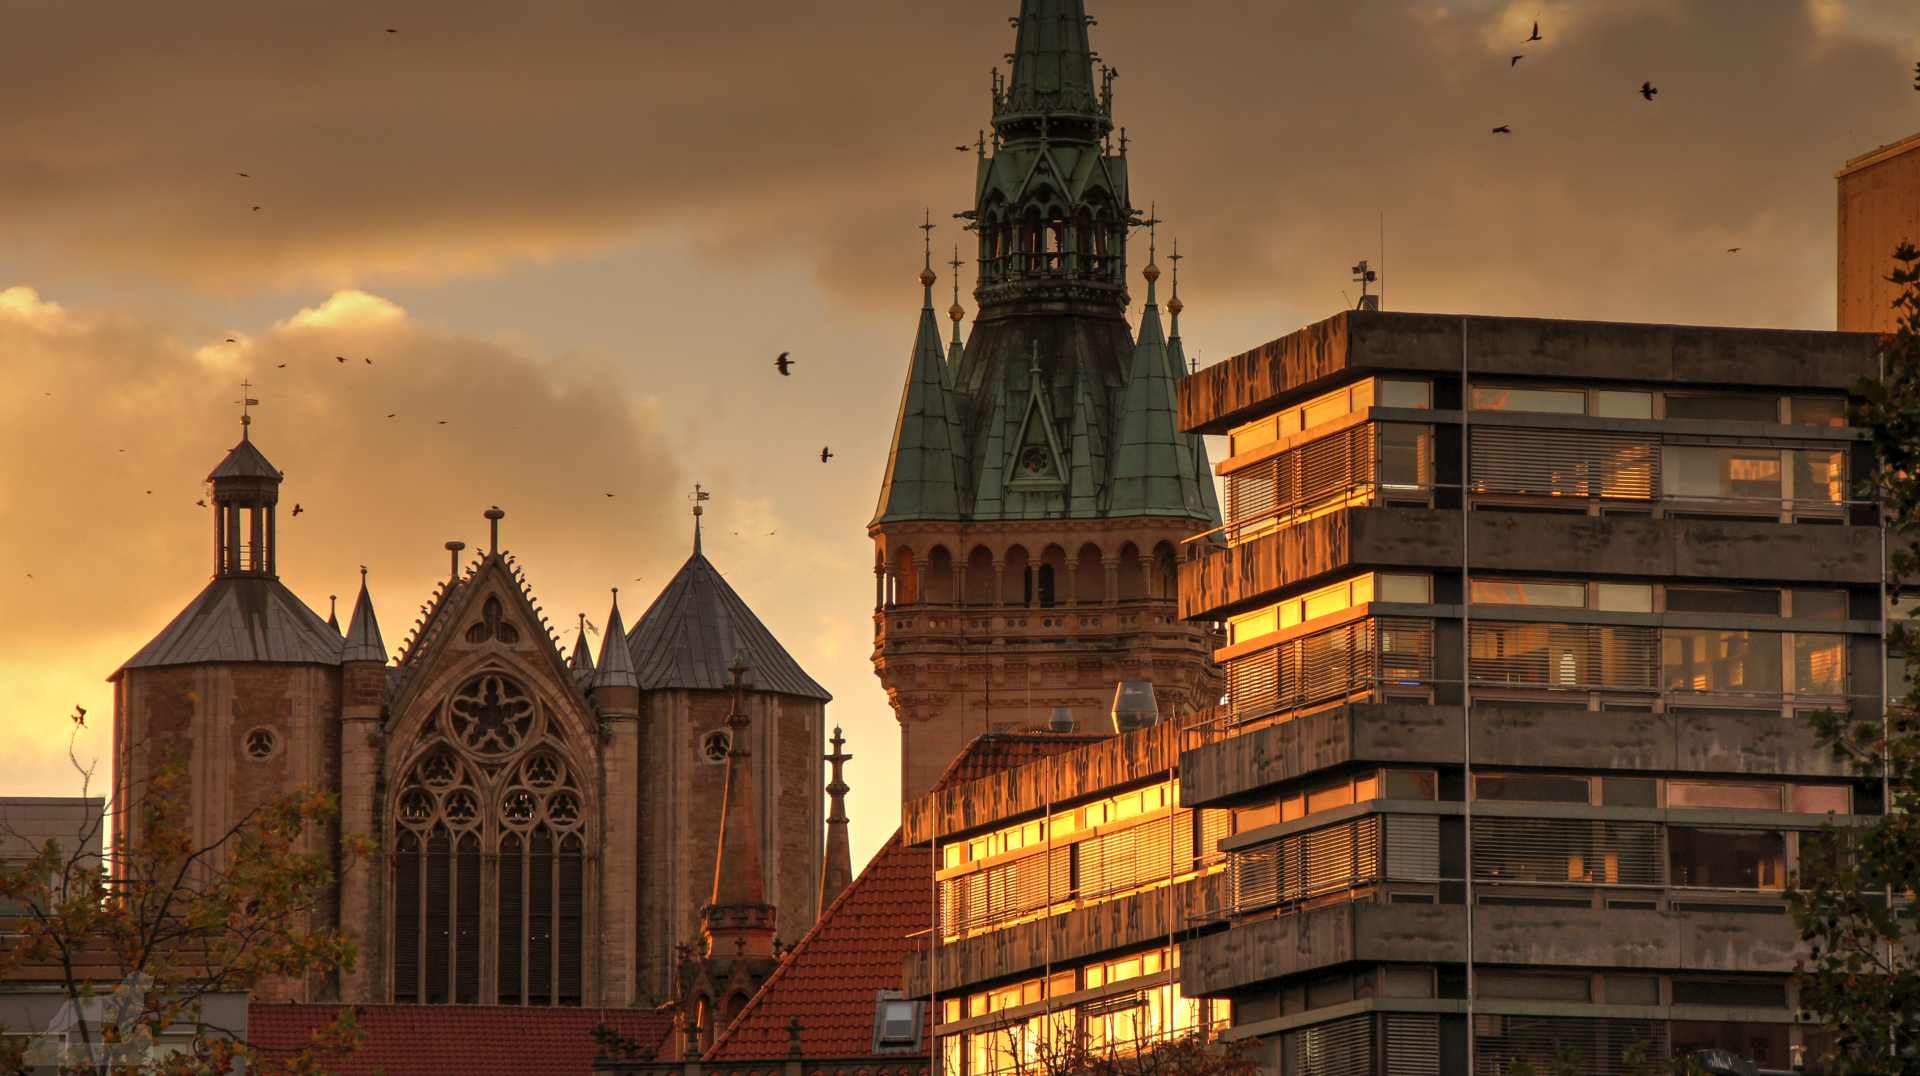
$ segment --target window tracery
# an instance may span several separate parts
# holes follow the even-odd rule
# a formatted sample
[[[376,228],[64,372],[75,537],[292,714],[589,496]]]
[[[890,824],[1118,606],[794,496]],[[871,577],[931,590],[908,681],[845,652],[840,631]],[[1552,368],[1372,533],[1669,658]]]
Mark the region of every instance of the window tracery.
[[[583,1000],[585,862],[590,814],[578,772],[532,692],[504,673],[490,671],[471,677],[450,694],[426,729],[397,788],[391,814],[394,1001],[427,1003],[580,1004]]]

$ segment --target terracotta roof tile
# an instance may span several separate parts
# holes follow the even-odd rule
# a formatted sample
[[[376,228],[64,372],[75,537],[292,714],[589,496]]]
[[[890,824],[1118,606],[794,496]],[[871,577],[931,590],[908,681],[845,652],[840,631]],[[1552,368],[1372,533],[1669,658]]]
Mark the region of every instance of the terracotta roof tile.
[[[925,945],[924,933],[931,926],[933,864],[929,849],[905,846],[897,830],[794,948],[707,1053],[706,1061],[732,1063],[785,1060],[790,1050],[789,1022],[799,1018],[801,1055],[811,1061],[871,1059],[878,1065],[910,1061],[913,1054],[874,1054],[876,999],[879,991],[901,989],[903,960],[914,948]],[[1100,735],[1041,733],[989,733],[971,741],[935,784],[936,789],[977,779],[1103,739]]]
[[[596,1049],[591,1029],[604,1023],[625,1036],[658,1046],[672,1030],[672,1016],[658,1010],[464,1005],[354,1005],[363,1043],[355,1053],[322,1058],[324,1070],[344,1076],[443,1076],[526,1076],[530,1074],[590,1074]],[[312,1035],[337,1019],[341,1005],[250,1004],[248,1039],[268,1056],[289,1054],[306,1046]]]

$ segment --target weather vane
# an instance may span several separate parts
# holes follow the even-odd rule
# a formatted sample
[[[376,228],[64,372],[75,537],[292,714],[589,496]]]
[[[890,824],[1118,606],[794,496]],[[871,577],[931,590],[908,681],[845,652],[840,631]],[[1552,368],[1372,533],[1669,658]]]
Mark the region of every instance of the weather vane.
[[[244,436],[251,421],[249,411],[250,407],[259,405],[260,401],[250,396],[251,382],[244,379],[240,386],[243,390],[243,397],[241,401],[236,401],[242,406],[243,410],[241,421]]]
[[[701,504],[711,499],[710,491],[704,489],[700,483],[696,483],[688,499],[692,502],[692,513],[696,517],[703,515],[704,511]]]

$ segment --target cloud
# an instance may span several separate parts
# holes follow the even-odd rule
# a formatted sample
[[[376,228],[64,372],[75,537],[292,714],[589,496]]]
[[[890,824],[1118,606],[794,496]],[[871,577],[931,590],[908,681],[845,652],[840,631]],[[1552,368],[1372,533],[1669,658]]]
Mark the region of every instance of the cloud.
[[[0,354],[8,355],[15,386],[0,402],[0,525],[0,685],[5,685],[10,748],[0,766],[0,787],[63,793],[74,784],[62,760],[74,704],[89,708],[89,729],[107,729],[113,704],[104,678],[181,609],[211,572],[203,478],[238,438],[238,381],[247,377],[258,400],[252,438],[287,475],[280,518],[282,578],[324,616],[329,593],[350,604],[361,564],[367,564],[388,643],[399,644],[418,604],[446,570],[445,539],[484,544],[483,509],[496,501],[508,510],[502,540],[521,556],[549,609],[585,607],[598,622],[609,600],[608,587],[640,573],[663,578],[667,525],[644,506],[675,496],[682,472],[652,401],[632,395],[603,361],[550,356],[417,323],[380,295],[345,291],[249,334],[70,310],[22,286],[0,291]],[[107,750],[103,732],[83,738],[82,755]]]

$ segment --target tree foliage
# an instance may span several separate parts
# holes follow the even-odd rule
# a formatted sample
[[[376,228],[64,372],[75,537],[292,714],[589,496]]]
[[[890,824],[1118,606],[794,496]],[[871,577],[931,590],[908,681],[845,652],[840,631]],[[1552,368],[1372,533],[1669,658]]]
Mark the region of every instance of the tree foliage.
[[[0,952],[0,982],[30,974],[55,986],[68,1009],[67,1042],[57,1058],[44,1057],[22,1037],[0,1038],[0,1071],[19,1071],[27,1062],[75,1073],[228,1072],[243,1061],[250,1072],[325,1072],[324,1057],[358,1045],[351,1010],[293,1056],[262,1056],[239,1032],[213,1023],[206,1004],[217,995],[249,992],[272,980],[317,980],[352,966],[355,950],[349,937],[318,914],[334,889],[336,849],[328,839],[337,808],[332,796],[299,789],[274,795],[205,844],[194,838],[186,766],[172,758],[138,788],[122,788],[111,815],[91,817],[71,841],[47,840],[27,859],[0,864],[0,895],[17,913],[7,924],[14,937]],[[173,1040],[185,1032],[193,1035],[190,1052],[154,1050],[163,1035]],[[97,853],[109,818],[115,830],[104,860]],[[366,848],[352,845],[339,852],[343,864],[359,859]],[[92,772],[75,761],[84,793]]]
[[[1920,1076],[1920,972],[1913,959],[1916,938],[1910,902],[1920,886],[1920,697],[1912,667],[1920,655],[1910,620],[1889,617],[1889,652],[1906,655],[1908,687],[1888,686],[1893,706],[1868,721],[1829,711],[1813,718],[1820,737],[1861,776],[1885,782],[1887,811],[1857,826],[1829,826],[1802,863],[1789,898],[1795,924],[1810,952],[1800,967],[1800,1003],[1806,1015],[1833,1030],[1827,1058],[1809,1057],[1831,1073]],[[1914,585],[1920,536],[1920,251],[1905,243],[1895,253],[1896,267],[1889,278],[1899,289],[1896,330],[1881,341],[1879,378],[1862,383],[1855,423],[1869,431],[1877,461],[1860,494],[1879,504],[1887,528],[1889,591],[1897,598]]]

